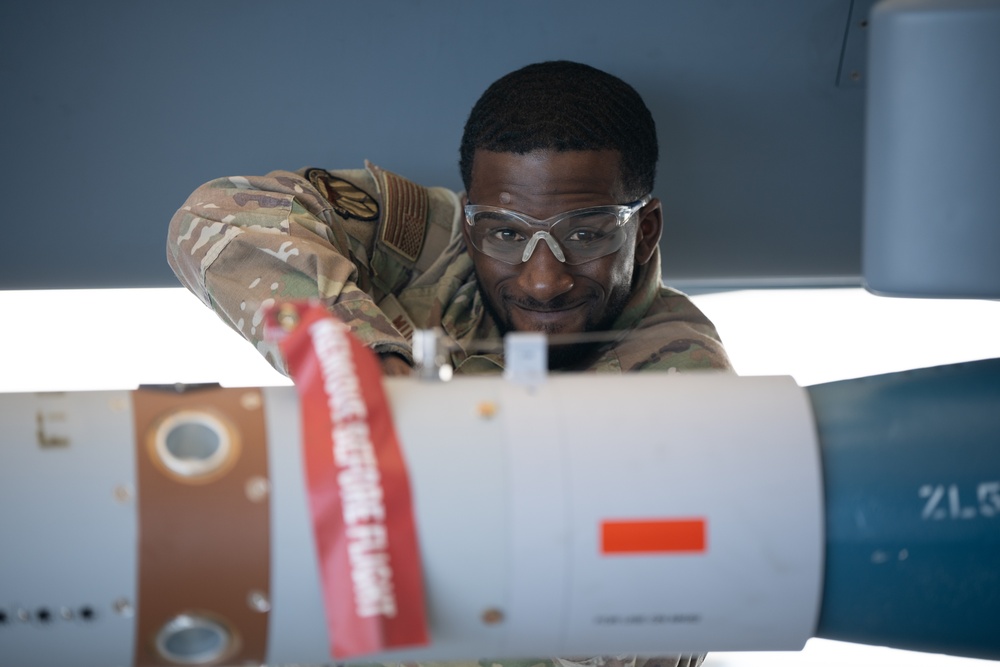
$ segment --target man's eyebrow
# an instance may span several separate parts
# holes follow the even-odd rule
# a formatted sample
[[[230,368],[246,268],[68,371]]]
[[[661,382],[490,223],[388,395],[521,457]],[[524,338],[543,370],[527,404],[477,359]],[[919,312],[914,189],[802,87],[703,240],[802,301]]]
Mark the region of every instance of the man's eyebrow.
[[[481,211],[476,214],[476,219],[504,220],[508,220],[513,217],[510,213],[503,211],[498,211],[489,210],[485,211]]]

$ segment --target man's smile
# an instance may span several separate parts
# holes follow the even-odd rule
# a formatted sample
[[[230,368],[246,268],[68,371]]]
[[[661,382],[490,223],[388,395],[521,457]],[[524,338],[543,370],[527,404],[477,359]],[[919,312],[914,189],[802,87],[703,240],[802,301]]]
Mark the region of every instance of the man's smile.
[[[525,331],[539,331],[550,333],[570,332],[583,331],[586,326],[589,302],[584,301],[566,305],[551,306],[508,302],[508,311],[510,320],[516,330]]]
[[[508,301],[510,305],[524,311],[543,314],[548,313],[562,313],[586,306],[588,302],[584,301],[569,304],[550,305],[538,304],[539,305],[513,301]]]

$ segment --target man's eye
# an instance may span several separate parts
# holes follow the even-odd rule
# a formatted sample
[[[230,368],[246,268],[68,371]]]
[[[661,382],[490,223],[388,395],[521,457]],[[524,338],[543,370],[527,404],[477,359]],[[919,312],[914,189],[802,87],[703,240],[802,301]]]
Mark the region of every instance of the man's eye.
[[[498,228],[490,231],[490,238],[496,242],[507,243],[517,243],[525,241],[525,236],[515,229],[505,228]]]
[[[604,232],[598,229],[576,228],[566,237],[566,242],[585,244],[590,244],[602,240],[606,235]]]

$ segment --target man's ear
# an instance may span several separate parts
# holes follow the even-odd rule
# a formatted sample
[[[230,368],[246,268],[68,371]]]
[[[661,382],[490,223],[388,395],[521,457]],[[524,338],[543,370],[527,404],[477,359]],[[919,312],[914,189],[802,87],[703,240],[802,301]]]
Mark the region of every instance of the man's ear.
[[[635,255],[636,265],[645,265],[652,257],[661,237],[663,224],[661,203],[658,198],[654,198],[637,213],[639,217],[637,228]]]

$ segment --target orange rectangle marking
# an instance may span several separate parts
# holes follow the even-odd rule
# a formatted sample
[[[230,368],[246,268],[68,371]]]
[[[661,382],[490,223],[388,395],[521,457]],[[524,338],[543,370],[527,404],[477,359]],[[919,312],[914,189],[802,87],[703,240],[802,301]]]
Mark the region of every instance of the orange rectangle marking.
[[[706,543],[707,521],[703,518],[680,519],[626,520],[609,520],[601,522],[601,554],[699,553],[703,553],[707,550]]]

